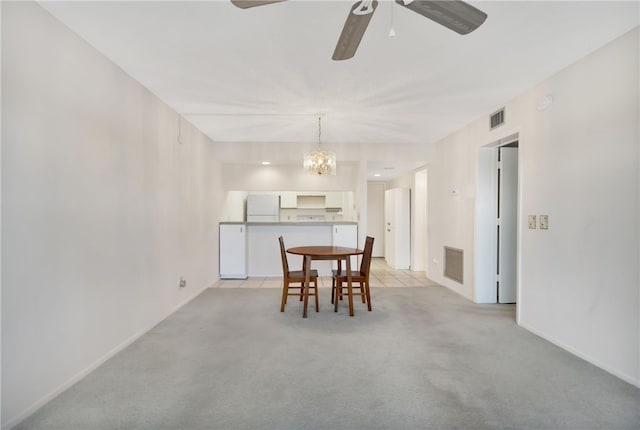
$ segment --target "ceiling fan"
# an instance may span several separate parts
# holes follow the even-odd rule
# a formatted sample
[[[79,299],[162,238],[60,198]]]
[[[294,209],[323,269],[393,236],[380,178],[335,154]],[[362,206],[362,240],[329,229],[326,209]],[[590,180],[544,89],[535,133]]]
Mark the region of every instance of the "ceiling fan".
[[[487,14],[461,0],[444,0],[440,1],[430,0],[395,0],[396,3],[438,23],[462,35],[470,33],[480,26],[487,19]],[[332,58],[334,60],[345,60],[353,57],[375,10],[378,4],[378,0],[359,0],[352,6],[344,25]],[[235,6],[244,9],[281,2],[286,0],[230,0]]]

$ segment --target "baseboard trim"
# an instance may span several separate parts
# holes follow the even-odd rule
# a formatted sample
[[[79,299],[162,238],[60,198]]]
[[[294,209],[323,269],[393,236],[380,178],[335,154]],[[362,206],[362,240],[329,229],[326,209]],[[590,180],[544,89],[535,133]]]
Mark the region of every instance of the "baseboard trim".
[[[611,367],[594,358],[588,354],[576,349],[557,339],[520,321],[519,325],[523,328],[542,338],[582,359],[596,366],[618,378],[630,384],[640,388],[640,379],[637,379],[625,373]]]
[[[20,423],[63,392],[82,379],[139,338],[161,322],[170,316],[182,307],[194,299],[217,282],[215,280],[211,285],[202,288],[173,307],[156,321],[150,324],[145,328],[130,337],[110,350],[87,367],[79,372],[71,378],[24,410],[16,416],[3,423],[1,427],[3,430],[12,428]]]
[[[438,281],[431,279],[439,285],[455,293],[459,296],[469,301],[476,303],[473,296],[469,296],[462,291],[461,292],[459,288],[455,288],[442,282],[442,280]]]

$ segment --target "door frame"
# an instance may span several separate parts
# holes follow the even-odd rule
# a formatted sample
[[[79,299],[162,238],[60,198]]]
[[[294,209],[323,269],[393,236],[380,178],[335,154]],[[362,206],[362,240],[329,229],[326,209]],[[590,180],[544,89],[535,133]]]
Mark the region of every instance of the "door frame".
[[[474,301],[478,303],[497,303],[496,269],[497,265],[497,235],[495,230],[497,215],[497,156],[498,148],[518,141],[518,181],[516,247],[517,252],[516,261],[516,317],[519,324],[519,317],[521,305],[521,286],[522,224],[522,179],[523,175],[522,162],[522,136],[520,132],[515,132],[478,148],[475,209],[474,260]]]
[[[418,271],[424,271],[428,277],[428,176],[428,171],[425,166],[414,171],[414,203],[413,207],[414,233],[412,236],[412,259],[411,270]]]

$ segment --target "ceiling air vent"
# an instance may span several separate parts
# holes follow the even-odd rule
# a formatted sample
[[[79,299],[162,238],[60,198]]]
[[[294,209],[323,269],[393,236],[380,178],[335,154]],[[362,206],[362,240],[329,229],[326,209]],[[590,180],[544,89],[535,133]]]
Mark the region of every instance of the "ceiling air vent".
[[[501,109],[490,116],[490,129],[493,129],[503,124],[504,122],[504,108]]]

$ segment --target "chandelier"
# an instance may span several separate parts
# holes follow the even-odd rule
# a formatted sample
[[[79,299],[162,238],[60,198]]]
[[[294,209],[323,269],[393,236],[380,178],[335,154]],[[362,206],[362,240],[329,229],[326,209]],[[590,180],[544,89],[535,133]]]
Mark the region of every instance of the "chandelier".
[[[336,175],[336,156],[334,152],[328,151],[324,151],[320,149],[321,141],[321,117],[318,118],[318,150],[311,151],[304,154],[303,168],[311,174],[324,175]]]

